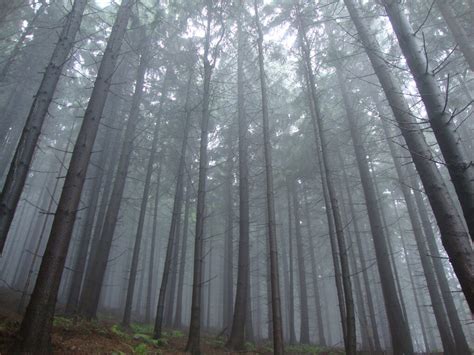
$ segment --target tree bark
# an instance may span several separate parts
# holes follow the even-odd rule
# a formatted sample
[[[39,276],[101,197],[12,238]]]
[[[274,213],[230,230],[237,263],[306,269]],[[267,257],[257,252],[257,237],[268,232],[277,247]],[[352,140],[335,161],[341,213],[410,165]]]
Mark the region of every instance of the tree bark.
[[[393,348],[395,354],[411,354],[414,352],[409,330],[408,326],[403,316],[400,301],[397,296],[397,289],[395,283],[393,271],[390,264],[389,254],[386,237],[384,231],[375,189],[374,182],[371,177],[367,158],[367,154],[364,148],[357,125],[353,110],[354,109],[346,88],[345,78],[343,77],[341,63],[336,57],[335,65],[338,83],[343,99],[347,122],[349,126],[359,172],[365,197],[370,226],[372,233],[378,269],[380,276],[383,296],[388,318]]]
[[[94,142],[113,74],[115,70],[117,58],[126,29],[134,0],[124,0],[120,7],[99,68],[98,74],[78,137],[73,152],[61,195],[55,215],[47,246],[42,261],[35,287],[19,331],[20,341],[18,348],[22,352],[34,351],[51,352],[51,331],[57,295],[68,249],[70,242],[75,218]]]
[[[288,247],[289,259],[289,288],[288,292],[289,304],[288,316],[289,334],[289,344],[296,344],[295,322],[294,305],[294,272],[293,249],[293,231],[292,224],[293,218],[291,196],[291,178],[287,176],[287,189],[288,219],[288,241],[289,249]]]
[[[388,100],[392,110],[401,130],[428,197],[441,232],[443,245],[447,252],[472,312],[474,312],[474,257],[470,240],[447,188],[435,163],[429,147],[418,124],[412,115],[409,106],[402,93],[401,87],[389,71],[387,64],[380,55],[381,50],[379,45],[370,34],[367,27],[363,22],[353,0],[344,0],[345,4],[356,27],[361,41]]]
[[[449,29],[465,58],[468,64],[471,71],[474,72],[474,48],[471,41],[468,36],[468,35],[456,17],[456,14],[450,2],[441,0],[436,0],[436,4],[439,10]]]
[[[182,318],[183,301],[184,277],[186,267],[187,243],[190,208],[191,189],[192,189],[191,179],[188,175],[187,180],[185,199],[184,215],[183,234],[181,248],[181,257],[179,266],[178,283],[178,291],[176,303],[176,310],[174,326],[177,328],[183,327]]]
[[[263,135],[265,173],[268,233],[268,242],[270,254],[270,274],[271,292],[273,343],[274,354],[279,355],[284,354],[283,333],[281,315],[281,305],[279,284],[278,253],[276,238],[275,206],[274,204],[272,154],[270,135],[268,103],[264,63],[263,44],[263,34],[260,22],[257,0],[254,0],[255,22],[258,36],[257,40],[259,73],[262,103],[262,113]]]
[[[67,17],[49,63],[46,69],[30,110],[6,178],[0,197],[0,254],[3,250],[10,226],[26,181],[36,147],[48,110],[50,104],[54,94],[64,66],[67,61],[70,52],[75,42],[75,38],[80,26],[87,0],[75,0],[72,8]]]
[[[297,251],[297,260],[300,290],[299,294],[300,298],[300,343],[304,344],[308,344],[310,340],[309,337],[309,316],[308,307],[307,290],[306,273],[304,257],[303,234],[302,236],[301,229],[300,208],[299,204],[298,187],[297,181],[293,180],[291,185],[293,198],[293,209],[295,224],[295,232]]]
[[[209,59],[210,54],[211,36],[211,27],[213,12],[213,5],[211,0],[207,0],[206,4],[207,10],[207,21],[203,59],[204,65],[203,91],[200,144],[198,182],[195,232],[193,278],[191,309],[191,316],[188,340],[186,347],[186,351],[196,354],[200,353],[201,306],[202,295],[203,261],[203,249],[204,229],[206,208],[206,191],[208,164],[208,151],[210,111],[209,112],[210,100],[210,88],[212,72],[214,68],[216,58],[214,57],[212,63]]]
[[[316,91],[316,86],[311,61],[310,51],[304,26],[299,9],[298,7],[298,33],[300,41],[300,45],[303,56],[306,79],[309,91],[309,103],[312,122],[317,148],[320,153],[320,159],[321,175],[325,180],[328,198],[326,208],[332,209],[332,216],[334,223],[336,241],[339,252],[339,258],[343,291],[337,291],[343,298],[343,305],[339,305],[345,309],[341,314],[343,323],[343,329],[345,349],[348,354],[355,354],[357,345],[356,342],[356,335],[354,306],[350,276],[350,272],[341,215],[339,208],[339,204],[333,181],[331,161],[328,152],[328,140],[324,129],[320,110],[320,106]]]
[[[239,234],[238,257],[237,282],[234,312],[232,322],[232,328],[229,339],[226,346],[235,350],[243,350],[245,346],[245,332],[246,316],[248,299],[247,299],[249,283],[249,266],[250,262],[249,237],[249,195],[248,146],[247,139],[248,125],[245,110],[244,83],[244,74],[243,70],[244,60],[244,40],[242,26],[243,0],[240,0],[238,4],[239,8],[237,28],[238,45],[237,62],[237,100],[238,122],[239,180]]]
[[[157,152],[159,139],[163,108],[164,103],[166,99],[169,76],[169,67],[166,71],[156,119],[153,132],[153,137],[150,149],[145,176],[144,186],[141,203],[133,252],[126,298],[124,312],[122,321],[122,325],[126,327],[130,326],[132,306],[133,299],[135,288],[136,277],[138,266],[141,242],[143,234],[145,216],[147,208],[152,174]],[[144,75],[146,69],[143,72]]]
[[[399,44],[415,81],[428,115],[430,123],[443,156],[462,208],[472,241],[474,241],[474,166],[468,158],[452,117],[447,108],[447,97],[443,95],[436,81],[435,73],[431,70],[422,46],[403,12],[398,2],[391,0],[383,0],[384,7],[392,25],[393,29],[397,36]],[[449,82],[446,89],[449,90]],[[437,1],[438,6],[441,1]]]
[[[98,243],[97,250],[91,257],[90,262],[92,273],[86,278],[79,308],[79,312],[88,319],[93,319],[96,315],[101,290],[106,270],[108,259],[122,199],[130,160],[134,144],[135,133],[138,121],[139,113],[139,107],[143,92],[144,80],[148,62],[146,51],[142,46],[139,64],[136,75],[136,83],[129,115],[124,135],[124,141],[121,149],[119,161],[106,214],[100,239]],[[144,47],[146,43],[142,43]]]
[[[457,332],[458,338],[454,339],[449,326],[448,315],[444,308],[442,298],[438,286],[438,282],[435,273],[436,268],[434,264],[436,259],[430,260],[426,243],[435,243],[435,238],[429,225],[432,234],[425,234],[417,212],[416,202],[408,186],[410,184],[407,174],[414,176],[415,172],[410,168],[408,172],[402,169],[403,163],[399,157],[403,155],[396,146],[394,142],[390,139],[393,135],[386,121],[382,118],[382,125],[384,132],[396,170],[398,179],[400,183],[400,188],[404,197],[413,232],[419,253],[423,270],[425,275],[431,302],[443,345],[445,351],[450,353],[469,354],[470,351],[464,336],[462,329],[457,328],[455,319],[457,316],[456,308],[450,309],[454,314],[449,317]],[[420,193],[415,184],[412,191],[416,195]],[[441,270],[444,275],[444,271],[441,264]],[[433,251],[436,253],[437,248]]]
[[[304,196],[305,210],[305,215],[308,232],[308,236],[310,243],[310,258],[311,266],[313,277],[313,284],[315,303],[316,316],[318,336],[318,344],[324,347],[327,345],[324,333],[324,327],[323,323],[321,302],[319,282],[319,276],[317,270],[315,254],[314,253],[316,249],[315,243],[315,239],[311,223],[310,214],[309,202],[307,198],[307,194],[305,192]]]

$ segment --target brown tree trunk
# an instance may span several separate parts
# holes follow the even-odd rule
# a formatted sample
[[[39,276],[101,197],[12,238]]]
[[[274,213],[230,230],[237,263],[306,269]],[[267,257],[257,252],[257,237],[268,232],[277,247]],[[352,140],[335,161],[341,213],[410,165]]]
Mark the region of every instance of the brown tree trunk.
[[[75,38],[80,26],[87,0],[75,0],[72,8],[68,15],[51,58],[35,96],[12,161],[0,196],[0,253],[3,251],[4,245],[22,192],[24,188],[25,183],[42,128],[49,106],[54,94],[64,66],[67,61],[70,52],[75,42]]]
[[[124,0],[121,5],[104,53],[88,106],[73,152],[61,195],[55,215],[47,246],[43,258],[34,290],[19,331],[20,341],[18,349],[24,351],[46,352],[51,351],[51,332],[57,295],[68,249],[70,242],[75,218],[91,154],[110,84],[110,80],[115,70],[117,58],[126,29],[134,0]]]

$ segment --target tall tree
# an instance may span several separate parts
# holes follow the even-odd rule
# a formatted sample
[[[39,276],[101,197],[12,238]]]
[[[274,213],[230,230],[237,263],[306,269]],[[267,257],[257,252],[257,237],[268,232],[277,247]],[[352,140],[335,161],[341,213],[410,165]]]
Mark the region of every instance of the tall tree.
[[[345,112],[350,131],[356,159],[365,197],[370,226],[372,233],[378,269],[380,276],[385,307],[386,309],[390,328],[393,350],[397,354],[412,354],[414,351],[407,321],[403,316],[401,305],[397,295],[397,291],[392,268],[390,264],[389,253],[387,242],[387,237],[384,230],[373,180],[371,177],[367,158],[367,154],[363,145],[356,119],[354,112],[354,107],[346,88],[346,83],[342,71],[342,65],[333,49],[332,54],[335,61],[336,72],[340,91],[342,95]]]
[[[169,83],[170,69],[168,66],[163,81],[163,89],[162,89],[156,121],[154,125],[153,136],[146,169],[144,185],[136,234],[129,277],[124,313],[122,321],[122,325],[126,327],[130,326],[132,306],[133,299],[140,251],[141,241],[143,234],[145,215],[147,208],[152,174],[157,154],[163,109],[168,89],[167,88]]]
[[[104,219],[103,229],[96,249],[91,256],[90,262],[90,273],[86,274],[83,290],[79,306],[79,313],[89,319],[94,318],[96,315],[100,294],[106,270],[108,258],[116,226],[131,157],[134,145],[135,133],[138,123],[140,103],[141,103],[145,81],[145,75],[148,68],[149,56],[148,39],[142,27],[142,39],[139,50],[139,64],[136,73],[136,81],[127,123],[124,134],[124,140],[121,149],[116,174],[112,186],[112,190]]]
[[[400,85],[389,70],[388,65],[380,55],[381,51],[380,45],[370,33],[367,26],[363,21],[355,4],[354,0],[343,0],[357,31],[365,51],[371,62],[377,77],[383,89],[409,150],[411,156],[422,181],[441,232],[443,245],[447,252],[470,308],[474,312],[474,256],[469,236],[457,211],[453,200],[437,167],[431,151],[419,126],[411,112]]]
[[[133,0],[126,0],[121,3],[106,47],[79,134],[76,141],[53,223],[48,242],[42,261],[34,289],[19,331],[20,341],[17,348],[21,351],[36,351],[49,352],[51,348],[51,332],[57,295],[69,245],[82,189],[84,182],[90,157],[113,74],[115,70],[119,52],[134,2]]]
[[[193,281],[191,307],[191,316],[188,340],[185,350],[195,354],[200,352],[201,305],[203,269],[202,265],[204,256],[203,251],[204,225],[205,219],[207,174],[209,162],[208,155],[209,132],[210,110],[210,89],[212,73],[216,63],[219,46],[224,34],[222,2],[216,3],[216,7],[211,0],[206,0],[206,27],[204,43],[203,63],[204,67],[203,80],[203,88],[202,109],[199,160],[198,185],[196,215],[193,272]],[[220,21],[220,32],[217,44],[211,50],[211,34],[213,18],[216,14],[216,21]]]
[[[237,285],[231,333],[227,345],[230,348],[237,350],[243,350],[245,343],[246,308],[249,301],[247,298],[249,283],[249,266],[250,262],[249,237],[249,189],[248,146],[247,139],[248,125],[245,110],[244,83],[244,52],[245,40],[242,26],[244,7],[244,2],[241,0],[238,2],[237,27],[237,39],[238,43],[237,54],[237,110],[238,118],[239,184],[239,232],[238,255],[237,280]]]
[[[269,122],[268,99],[265,73],[263,43],[263,33],[259,17],[258,0],[254,0],[255,24],[257,31],[257,41],[258,55],[259,75],[261,92],[262,116],[263,142],[265,170],[267,222],[267,227],[269,255],[269,276],[271,287],[272,328],[273,334],[273,348],[274,354],[279,355],[284,353],[283,332],[281,314],[281,305],[279,283],[278,251],[277,246],[274,195],[272,157],[272,153]]]
[[[428,115],[429,120],[439,146],[444,158],[464,214],[465,219],[473,242],[474,240],[474,166],[467,155],[453,119],[453,114],[449,112],[447,98],[441,91],[436,80],[435,72],[430,67],[426,53],[417,36],[398,2],[391,0],[382,0],[384,6],[398,40],[401,49],[415,81]],[[450,90],[448,81],[446,90]]]
[[[3,187],[0,196],[0,252],[3,252],[4,245],[22,192],[25,184],[39,137],[46,117],[65,63],[67,62],[70,52],[74,45],[76,35],[79,30],[85,8],[87,4],[87,0],[75,0],[71,10],[68,14],[53,53],[43,76],[40,86],[37,91],[20,138]]]

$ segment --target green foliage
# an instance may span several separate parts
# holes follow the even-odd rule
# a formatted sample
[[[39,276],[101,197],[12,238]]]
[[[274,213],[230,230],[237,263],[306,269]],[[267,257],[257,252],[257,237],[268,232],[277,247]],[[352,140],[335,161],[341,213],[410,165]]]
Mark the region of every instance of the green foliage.
[[[116,335],[125,340],[129,340],[130,338],[130,336],[121,329],[120,325],[116,324],[114,324],[110,329],[112,333]]]
[[[134,353],[140,355],[144,355],[149,353],[149,350],[146,344],[144,343],[142,343],[138,345],[134,348]]]
[[[72,319],[70,318],[58,316],[55,316],[53,322],[53,326],[62,328],[67,329],[71,329],[74,325],[74,323]]]
[[[256,347],[254,343],[252,342],[246,342],[245,345],[245,349],[248,351],[252,351],[252,352],[256,351]]]
[[[145,334],[153,334],[153,326],[150,324],[145,324],[133,323],[131,326],[132,329],[134,333]]]

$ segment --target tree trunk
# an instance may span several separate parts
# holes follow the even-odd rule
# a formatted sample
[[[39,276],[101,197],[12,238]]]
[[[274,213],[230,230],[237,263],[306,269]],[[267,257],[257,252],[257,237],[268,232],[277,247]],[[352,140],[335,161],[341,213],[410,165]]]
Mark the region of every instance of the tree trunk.
[[[424,50],[402,10],[398,2],[391,0],[383,0],[384,6],[398,40],[401,49],[416,83],[428,115],[430,123],[444,158],[462,208],[472,241],[474,241],[474,166],[468,158],[452,117],[447,108],[447,98],[441,91],[437,84],[435,74],[430,68]]]
[[[19,331],[20,340],[19,351],[39,351],[46,352],[51,351],[51,331],[57,295],[68,249],[70,242],[75,218],[94,142],[110,85],[110,80],[115,70],[119,50],[127,27],[128,21],[134,1],[124,0],[121,5],[104,53],[88,106],[73,152],[61,195],[55,215],[47,246],[43,258],[34,290],[32,295]]]
[[[474,312],[474,257],[468,234],[465,230],[463,222],[458,214],[453,201],[437,167],[429,147],[418,124],[411,113],[409,106],[403,95],[403,91],[388,69],[387,64],[379,54],[381,50],[378,43],[370,34],[367,27],[363,22],[354,4],[354,0],[343,0],[357,29],[359,36],[387,98],[407,144],[411,155],[424,186],[441,232],[443,244],[447,252],[472,312]]]
[[[295,324],[294,305],[294,272],[293,249],[293,234],[292,221],[293,221],[291,197],[291,178],[287,176],[287,189],[288,219],[288,241],[289,249],[288,247],[289,257],[289,288],[288,292],[289,304],[288,316],[289,332],[289,344],[296,344]]]
[[[260,80],[262,104],[263,143],[264,149],[265,176],[266,192],[268,235],[268,242],[270,253],[270,273],[272,314],[273,346],[274,354],[279,355],[284,353],[283,332],[281,318],[281,305],[279,284],[278,253],[276,238],[275,208],[274,201],[273,181],[272,152],[270,134],[268,104],[267,91],[264,64],[263,43],[263,34],[260,23],[257,0],[254,0],[255,22],[258,36],[257,40],[258,52],[259,76]]]
[[[200,353],[201,306],[202,294],[202,286],[203,270],[202,265],[204,256],[203,253],[203,247],[206,199],[206,189],[208,165],[208,142],[210,113],[209,109],[210,103],[210,85],[212,73],[215,63],[215,57],[212,64],[209,59],[210,53],[211,31],[211,26],[213,11],[212,1],[207,0],[206,4],[207,8],[207,20],[204,51],[203,59],[204,65],[203,90],[200,147],[199,158],[198,184],[196,214],[195,235],[193,269],[193,278],[190,325],[186,351],[196,354]]]
[[[23,45],[27,37],[31,35],[40,16],[42,16],[48,6],[45,1],[41,1],[41,4],[38,10],[36,11],[31,20],[29,20],[27,25],[20,37],[16,42],[16,43],[10,54],[8,56],[0,72],[0,83],[4,82],[8,74],[9,70],[11,66],[15,61],[20,53]],[[75,35],[76,33],[71,32],[68,35],[63,29],[62,35],[72,36],[72,42],[74,41]],[[82,14],[81,12],[78,22],[79,26],[81,21]],[[68,17],[74,17],[74,15],[69,14]],[[74,31],[74,27],[68,31]],[[82,2],[86,5],[87,0]],[[71,19],[67,19],[66,21],[71,21]],[[71,42],[70,42],[65,45],[69,45]],[[67,54],[66,56],[63,58],[67,58]],[[62,37],[60,37],[61,42]],[[84,11],[83,7],[82,12]],[[69,50],[72,48],[71,46]],[[81,11],[80,9],[77,10]]]
[[[299,294],[300,298],[300,343],[305,344],[309,343],[309,318],[307,292],[306,271],[305,265],[304,256],[303,236],[301,232],[301,222],[299,210],[300,211],[298,191],[298,183],[294,179],[292,182],[293,208],[295,224],[295,232],[297,251],[297,260],[300,290]]]
[[[343,297],[343,304],[339,305],[344,308],[344,312],[341,312],[346,353],[351,354],[356,354],[356,336],[354,306],[353,300],[349,266],[343,226],[337,197],[333,181],[331,161],[328,152],[328,143],[323,124],[320,111],[320,105],[317,98],[315,81],[312,67],[309,46],[303,22],[299,13],[298,16],[298,33],[300,40],[300,46],[304,59],[304,65],[309,92],[309,100],[310,110],[315,140],[317,148],[320,153],[320,157],[321,176],[325,179],[325,183],[327,192],[326,208],[331,209],[334,225],[338,251],[339,251],[339,258],[343,291],[339,289],[338,294]]]
[[[89,197],[87,206],[87,212],[84,224],[79,239],[78,251],[75,257],[73,269],[73,273],[65,310],[65,313],[71,315],[76,313],[80,294],[80,290],[82,285],[91,238],[94,225],[94,220],[96,220],[96,227],[100,225],[102,220],[96,219],[97,209],[99,206],[99,198],[104,178],[105,167],[108,159],[110,162],[110,168],[114,167],[113,161],[115,160],[114,154],[116,146],[120,136],[119,131],[115,130],[110,138],[105,135],[101,138],[106,141],[104,142],[98,163],[96,164],[99,168],[95,174],[94,180],[89,192]],[[115,96],[110,103],[110,109],[108,123],[112,123],[120,111],[120,104]],[[119,126],[122,120],[120,118],[117,123]],[[106,180],[106,185],[110,182]]]
[[[352,221],[357,249],[358,258],[362,272],[362,276],[365,288],[371,329],[374,342],[375,351],[382,351],[382,345],[381,347],[379,332],[377,327],[376,314],[368,274],[365,253],[361,238],[358,220],[354,208],[354,202],[352,198],[352,190],[349,184],[346,171],[341,158],[339,155],[339,161],[340,159],[343,174],[344,184],[346,188],[346,193],[350,210],[350,214]]]
[[[354,110],[347,91],[345,80],[342,74],[341,63],[337,57],[335,62],[337,78],[343,99],[347,122],[349,126],[356,158],[365,198],[370,226],[372,233],[378,269],[380,276],[383,296],[388,318],[393,348],[395,354],[413,354],[413,347],[408,326],[403,316],[400,301],[397,296],[397,290],[390,262],[386,236],[384,232],[383,225],[380,214],[374,183],[370,175],[370,171],[367,158],[367,154],[364,148],[357,125],[353,110]]]
[[[55,91],[62,72],[63,67],[75,42],[75,38],[81,24],[83,13],[88,0],[75,0],[72,8],[68,15],[64,26],[60,35],[49,63],[44,74],[39,88],[36,93],[12,161],[0,196],[0,253],[3,252],[4,245],[24,186],[47,112]]]
[[[233,309],[233,257],[233,232],[234,222],[233,195],[233,180],[234,176],[233,171],[234,164],[233,157],[234,153],[233,148],[233,128],[229,126],[229,130],[227,140],[227,160],[224,185],[224,207],[226,216],[225,219],[224,244],[224,258],[222,291],[223,299],[223,328],[226,329],[231,326]]]
[[[166,99],[169,71],[167,67],[164,79],[156,121],[154,127],[152,143],[151,144],[145,176],[144,187],[142,196],[137,228],[133,252],[126,298],[122,325],[126,327],[130,326],[132,306],[139,258],[141,242],[143,231],[145,218],[148,202],[151,179],[153,171],[153,166],[155,162],[158,145],[161,123],[161,118],[163,110],[163,106]],[[146,68],[142,71],[144,76]]]
[[[447,316],[447,313],[444,308],[442,299],[438,288],[438,284],[434,268],[434,264],[435,260],[430,260],[426,243],[426,239],[433,243],[435,239],[434,234],[429,235],[423,234],[422,225],[418,216],[416,205],[413,195],[408,187],[409,183],[406,172],[402,168],[403,164],[399,157],[402,156],[400,150],[396,147],[394,142],[390,139],[393,135],[388,126],[387,122],[382,118],[382,124],[384,132],[396,170],[398,179],[400,183],[400,188],[403,194],[418,250],[420,255],[421,262],[427,284],[431,302],[443,345],[445,351],[450,353],[469,354],[469,348],[465,339],[461,327],[461,333],[458,338],[459,342],[452,337]],[[413,194],[420,194],[415,184]],[[454,307],[454,313],[451,318],[456,317],[457,312]],[[415,174],[412,168],[409,174]],[[462,340],[464,337],[464,347]],[[454,322],[455,327],[457,322]]]
[[[150,257],[149,264],[147,291],[145,311],[145,321],[147,324],[151,322],[152,304],[153,296],[152,292],[154,288],[154,282],[153,282],[155,275],[155,265],[156,243],[158,239],[158,209],[160,198],[160,190],[162,167],[162,161],[164,154],[163,150],[158,159],[158,169],[156,179],[155,202],[154,200],[153,219],[152,228]]]
[[[181,248],[181,257],[179,266],[178,283],[178,291],[176,303],[176,310],[174,326],[177,328],[181,328],[183,325],[182,320],[183,298],[184,280],[184,276],[186,268],[187,242],[190,208],[190,201],[192,185],[191,183],[191,179],[188,175],[187,181],[185,197],[184,220],[183,228],[183,232]]]
[[[145,46],[143,42],[142,52],[140,56],[140,61],[136,76],[136,83],[129,115],[124,135],[124,141],[121,149],[119,161],[105,218],[103,228],[96,252],[92,254],[90,262],[92,273],[86,277],[79,307],[80,313],[88,319],[94,318],[96,315],[101,289],[105,274],[111,246],[121,204],[131,155],[133,148],[135,135],[139,114],[139,107],[143,91],[144,81],[146,71],[148,63]]]
[[[238,3],[239,9],[237,29],[238,42],[237,65],[237,99],[238,121],[238,130],[239,138],[238,142],[239,160],[239,234],[238,257],[237,282],[234,312],[232,322],[232,328],[229,339],[226,346],[235,350],[244,350],[245,346],[245,332],[246,316],[248,299],[247,299],[249,283],[249,267],[250,261],[249,252],[249,195],[248,146],[247,139],[248,125],[245,111],[244,82],[244,55],[243,51],[245,45],[242,28],[243,0]]]
[[[181,214],[183,199],[184,179],[186,155],[190,125],[190,119],[191,111],[189,106],[191,83],[193,76],[193,72],[191,69],[188,79],[185,106],[185,118],[182,143],[180,153],[180,158],[178,167],[175,192],[170,229],[168,237],[164,267],[159,294],[154,329],[154,338],[157,339],[161,337],[161,333],[164,320],[165,304],[167,299],[166,295],[169,291],[168,280],[170,272],[172,271],[171,264],[173,260],[173,252],[178,250],[177,240],[179,237],[179,221]],[[172,308],[168,303],[167,307]],[[175,257],[176,263],[177,267],[177,261]]]
[[[452,7],[451,3],[445,0],[436,0],[436,4],[440,12],[456,42],[460,50],[463,54],[468,64],[471,71],[474,72],[474,47],[472,46],[472,42],[469,38],[468,35],[456,17],[456,13]]]
[[[322,316],[322,312],[319,282],[319,276],[317,270],[315,254],[314,253],[316,249],[315,243],[315,239],[312,228],[311,224],[309,202],[307,198],[307,194],[305,192],[304,196],[305,210],[305,215],[307,226],[308,232],[308,236],[310,243],[309,247],[310,251],[310,259],[313,278],[313,283],[315,303],[316,316],[318,335],[318,345],[325,347],[327,345],[324,333],[324,329]]]
[[[416,203],[427,242],[429,255],[432,262],[446,311],[454,338],[454,343],[459,354],[469,354],[469,346],[460,321],[458,312],[454,303],[452,292],[449,285],[445,269],[442,262],[442,258],[436,244],[436,240],[423,198],[418,184],[414,175],[410,174],[411,178],[410,184],[414,193]]]

